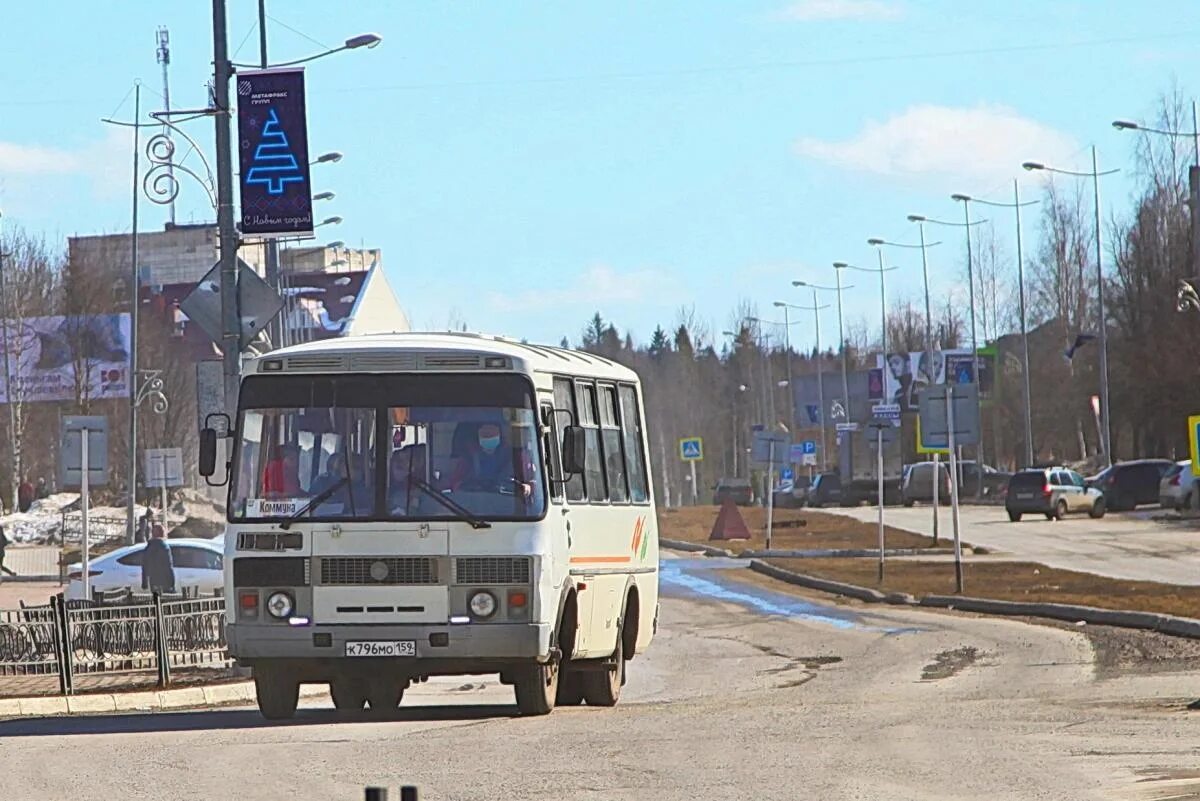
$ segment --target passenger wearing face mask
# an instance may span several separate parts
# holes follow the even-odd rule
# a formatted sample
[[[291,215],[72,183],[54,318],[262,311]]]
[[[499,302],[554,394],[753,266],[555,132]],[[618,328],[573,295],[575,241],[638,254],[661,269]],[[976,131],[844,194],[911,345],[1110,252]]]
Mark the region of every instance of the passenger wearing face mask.
[[[513,488],[528,498],[532,494],[531,466],[523,451],[514,454],[513,449],[502,442],[502,433],[498,424],[486,423],[475,427],[475,436],[469,439],[463,436],[448,483],[450,490],[501,491]]]

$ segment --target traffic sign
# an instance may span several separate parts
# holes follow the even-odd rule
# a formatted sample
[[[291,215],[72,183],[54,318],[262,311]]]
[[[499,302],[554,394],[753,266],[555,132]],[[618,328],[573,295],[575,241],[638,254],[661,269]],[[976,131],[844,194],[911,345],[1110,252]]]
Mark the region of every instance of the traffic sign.
[[[920,445],[927,448],[948,448],[950,441],[948,419],[954,420],[954,445],[975,445],[979,440],[978,387],[974,384],[950,384],[924,390],[919,394]],[[953,414],[949,416],[947,409],[948,403],[953,403]]]
[[[803,457],[802,464],[806,466],[815,466],[817,463],[817,459],[816,454],[809,453],[811,454],[804,454]]]
[[[804,452],[802,443],[793,443],[789,450],[789,461],[793,463],[799,463],[803,460]]]
[[[887,404],[882,403],[872,406],[872,412],[873,417],[879,420],[899,420],[901,416],[901,408],[900,404],[890,403]]]
[[[679,439],[680,456],[682,460],[690,462],[695,461],[701,461],[703,458],[703,449],[702,438],[697,437]]]
[[[927,447],[923,445],[920,416],[918,416],[915,421],[916,429],[916,449],[917,453],[926,455],[933,454],[939,454],[948,455],[949,452],[947,448]]]
[[[859,425],[855,422],[851,422],[849,423],[840,423],[836,424],[836,430],[840,432],[853,432],[859,430]]]
[[[162,448],[160,449],[146,449],[143,453],[144,458],[143,471],[143,485],[149,488],[178,487],[185,485],[183,473],[182,448]]]
[[[259,335],[268,323],[282,310],[284,303],[282,296],[256,273],[254,269],[239,259],[238,264],[238,307],[241,321],[239,349],[244,351]],[[224,330],[220,294],[220,265],[218,262],[180,303],[180,310],[215,342],[219,345],[224,342],[223,335]]]
[[[790,443],[788,435],[781,432],[760,431],[753,434],[751,458],[753,462],[760,466],[779,465],[783,463],[790,450]]]
[[[780,476],[783,481],[789,481],[794,479],[794,474],[793,469],[789,467],[786,467],[781,470]]]
[[[59,457],[59,485],[65,488],[76,489],[81,487],[84,469],[83,460],[83,433],[87,431],[87,462],[88,484],[93,487],[107,485],[107,444],[108,422],[105,416],[72,416],[63,416]]]
[[[1200,415],[1193,415],[1188,417],[1188,432],[1190,448],[1191,462],[1191,471],[1193,476],[1200,476]]]
[[[816,442],[812,440],[806,440],[801,443],[802,454],[815,454],[817,451]]]

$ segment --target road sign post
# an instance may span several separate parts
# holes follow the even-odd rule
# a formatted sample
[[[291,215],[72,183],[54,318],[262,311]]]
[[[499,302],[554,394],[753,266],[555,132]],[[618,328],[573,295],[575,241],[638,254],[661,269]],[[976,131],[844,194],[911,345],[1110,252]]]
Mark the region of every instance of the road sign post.
[[[954,544],[955,572],[957,593],[962,594],[964,590],[964,586],[961,555],[959,506],[959,492],[958,469],[955,429],[955,404],[952,397],[953,393],[953,387],[949,386],[945,390],[945,399],[947,419],[948,445],[950,453],[950,482],[952,509],[952,525]]]
[[[772,439],[768,441],[768,483],[767,516],[766,549],[771,550],[773,527],[774,471],[776,440]]]
[[[81,445],[81,458],[82,462],[81,477],[81,561],[82,567],[81,572],[82,591],[84,600],[90,600],[91,596],[90,588],[89,537],[89,446],[89,430],[86,425],[82,428]],[[130,492],[135,491],[130,486]]]
[[[696,462],[703,460],[703,442],[701,437],[688,437],[679,440],[681,459],[689,463],[693,505],[698,505],[698,492],[696,468]]]
[[[67,416],[63,418],[59,458],[60,487],[80,489],[82,584],[84,598],[91,598],[89,569],[90,547],[89,516],[90,486],[106,484],[107,460],[107,419],[102,416]]]

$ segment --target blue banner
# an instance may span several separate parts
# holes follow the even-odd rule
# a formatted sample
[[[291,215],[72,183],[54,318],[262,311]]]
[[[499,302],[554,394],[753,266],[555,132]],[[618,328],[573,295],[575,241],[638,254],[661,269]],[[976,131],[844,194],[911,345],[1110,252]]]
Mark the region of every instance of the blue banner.
[[[305,101],[304,72],[298,68],[239,72],[237,76],[240,209],[240,230],[244,237],[304,236],[313,234],[312,192],[310,183]]]

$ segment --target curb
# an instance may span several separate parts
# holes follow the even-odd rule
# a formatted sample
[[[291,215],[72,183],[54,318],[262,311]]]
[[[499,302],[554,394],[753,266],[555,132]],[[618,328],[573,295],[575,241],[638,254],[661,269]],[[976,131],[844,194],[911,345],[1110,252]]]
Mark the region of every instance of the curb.
[[[659,543],[661,547],[692,553],[702,553],[706,556],[715,557],[735,558],[735,553],[731,550],[719,548],[683,541],[660,538]]]
[[[772,549],[770,550],[745,550],[737,554],[737,558],[827,558],[850,557],[877,557],[879,553],[878,549],[828,549],[790,550]],[[902,549],[885,549],[885,556],[952,556],[955,552],[949,548],[931,548],[925,549],[906,548]],[[964,548],[962,553],[967,554],[969,549]]]
[[[88,694],[69,696],[48,696],[17,698],[0,698],[0,720],[21,717],[44,717],[83,714],[174,711],[256,702],[254,682],[240,682],[233,684],[221,684],[180,688],[168,690],[156,690],[106,694]],[[301,699],[328,696],[327,685],[301,685],[300,694]]]
[[[918,599],[907,593],[883,593],[874,589],[815,577],[784,569],[756,559],[751,559],[749,565],[751,570],[792,584],[874,603],[926,607],[1007,616],[1032,617],[1150,631],[1183,638],[1200,639],[1200,620],[1169,615],[1129,610],[1113,610],[1087,606],[1051,603],[1025,603],[968,597],[931,595]]]
[[[59,574],[49,575],[36,575],[20,574],[16,576],[4,575],[0,584],[8,583],[33,582],[59,582],[61,578]]]

